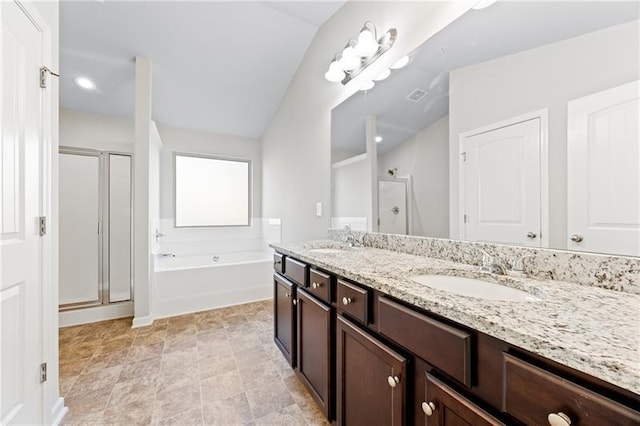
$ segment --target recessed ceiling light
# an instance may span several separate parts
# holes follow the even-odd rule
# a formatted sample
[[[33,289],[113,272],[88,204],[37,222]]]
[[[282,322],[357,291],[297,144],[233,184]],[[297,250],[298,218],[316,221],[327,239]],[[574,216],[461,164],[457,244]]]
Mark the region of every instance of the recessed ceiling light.
[[[409,56],[404,56],[401,58],[393,64],[390,68],[393,69],[398,69],[402,68],[408,64],[409,60]]]
[[[381,143],[383,140],[382,136],[379,136],[379,135],[375,137],[375,142],[377,143]]]
[[[86,90],[93,90],[96,88],[95,83],[91,80],[85,77],[75,77],[74,80],[75,84],[82,88]]]
[[[497,1],[495,0],[481,0],[477,2],[475,6],[472,7],[472,9],[476,10],[480,10],[486,8],[490,6]]]

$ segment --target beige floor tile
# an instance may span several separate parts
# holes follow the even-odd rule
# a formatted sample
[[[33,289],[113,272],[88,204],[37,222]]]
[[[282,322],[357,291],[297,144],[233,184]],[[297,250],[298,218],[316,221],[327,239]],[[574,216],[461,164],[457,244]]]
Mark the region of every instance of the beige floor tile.
[[[83,372],[101,370],[107,368],[124,364],[128,353],[128,348],[124,349],[106,353],[98,353],[93,356],[86,364],[86,366]]]
[[[60,377],[59,384],[60,396],[65,397],[68,393],[77,380],[79,376],[71,376],[67,377]]]
[[[127,356],[127,362],[136,362],[161,356],[163,351],[164,346],[164,342],[151,344],[136,346],[131,347]]]
[[[200,390],[198,384],[191,384],[189,385],[166,389],[158,392],[155,399],[154,408],[154,418],[163,419],[171,417],[193,409],[201,409]]]
[[[65,399],[65,403],[68,407],[72,417],[79,417],[104,411],[106,407],[108,400],[114,385],[94,391],[75,395],[68,395]]]
[[[281,380],[265,383],[259,387],[247,390],[246,394],[255,419],[258,419],[273,412],[295,404],[295,402],[284,384]]]
[[[204,380],[200,381],[203,404],[231,397],[241,393],[245,390],[239,373],[236,369],[228,372],[222,373]]]
[[[203,419],[202,409],[198,407],[169,418],[161,419],[155,419],[153,423],[154,426],[199,426],[203,424],[202,417]]]
[[[196,334],[188,334],[186,335],[180,335],[172,336],[168,337],[165,341],[164,353],[179,351],[192,348],[196,348]]]
[[[137,346],[153,344],[163,342],[166,337],[166,328],[162,328],[154,331],[148,331],[144,333],[138,333],[135,338],[133,342],[132,346]]]
[[[244,392],[230,397],[207,403],[203,403],[203,413],[204,423],[208,425],[243,425],[252,422],[253,416],[245,394]]]
[[[200,379],[202,380],[210,378],[220,374],[232,371],[237,369],[234,358],[229,355],[220,355],[222,356],[204,358],[199,361]]]
[[[148,381],[155,380],[160,371],[161,363],[161,357],[156,357],[137,362],[124,364],[118,382],[124,382],[132,380],[145,379]]]
[[[269,360],[265,360],[264,362],[256,364],[245,364],[240,366],[238,370],[245,389],[253,389],[269,383],[280,381],[280,377],[273,363]]]
[[[156,395],[156,383],[153,381],[149,381],[144,378],[125,382],[117,383],[113,388],[109,400],[107,404],[107,408],[115,409],[119,407],[135,403],[147,403],[151,404],[154,402]]]
[[[94,370],[82,373],[71,388],[68,395],[76,395],[99,390],[114,385],[117,381],[122,369],[122,365],[118,365],[98,370]]]
[[[225,355],[231,356],[233,353],[232,347],[229,341],[225,339],[226,340],[208,340],[206,341],[198,340],[197,344],[198,356],[201,359],[209,357]]]
[[[189,366],[193,366],[197,367],[198,357],[197,347],[191,347],[178,350],[171,352],[164,352],[161,359],[161,371],[164,372],[174,369],[184,368]]]
[[[257,346],[249,349],[238,351],[233,352],[237,365],[250,364],[248,365],[259,363],[263,361],[269,357],[265,351],[262,346]]]
[[[79,344],[69,345],[64,347],[60,352],[60,358],[66,361],[76,361],[84,359],[91,358],[98,348],[95,344],[87,343],[77,343]]]
[[[158,391],[165,390],[176,387],[182,387],[190,385],[198,386],[200,379],[198,365],[196,364],[187,364],[180,367],[174,367],[164,370],[163,369],[157,377],[157,387]]]
[[[105,340],[100,343],[95,353],[96,354],[104,354],[117,351],[128,349],[130,348],[134,339],[134,338],[129,336],[127,337],[121,337]]]
[[[63,426],[100,426],[105,425],[102,411],[84,415],[80,415],[76,413],[71,409],[65,416],[62,423]]]
[[[91,362],[91,358],[82,359],[78,360],[69,359],[68,357],[64,357],[62,353],[60,355],[59,369],[59,373],[61,378],[67,377],[76,376],[80,375],[87,365]]]
[[[261,349],[262,344],[256,334],[239,334],[233,333],[229,335],[229,340],[231,344],[234,354],[239,352],[243,352],[252,349]]]
[[[106,424],[123,425],[150,425],[152,420],[154,404],[153,401],[143,400],[139,400],[123,405],[116,405],[110,406],[104,411],[103,418]]]
[[[269,413],[256,419],[255,424],[258,425],[296,426],[305,425],[306,421],[299,408],[296,404],[292,404]]]

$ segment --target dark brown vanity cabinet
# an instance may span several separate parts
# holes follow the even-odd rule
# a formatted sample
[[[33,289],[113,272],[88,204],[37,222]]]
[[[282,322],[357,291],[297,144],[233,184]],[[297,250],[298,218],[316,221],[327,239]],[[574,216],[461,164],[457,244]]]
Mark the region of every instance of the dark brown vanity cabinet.
[[[400,426],[406,423],[407,391],[407,359],[376,339],[339,314],[336,321],[336,340],[337,344],[336,367],[336,388],[337,425],[354,426],[387,425]]]
[[[326,418],[331,419],[333,406],[332,399],[333,394],[332,389],[333,382],[332,359],[333,347],[332,330],[333,316],[331,307],[319,301],[304,290],[298,290],[297,295],[297,369],[299,377],[310,391]]]
[[[294,305],[296,302],[296,285],[278,274],[274,274],[274,341],[292,367],[295,367],[296,363],[295,349],[296,345],[296,310]]]
[[[424,416],[424,424],[428,426],[461,426],[465,425],[474,426],[489,426],[504,425],[504,423],[489,414],[465,397],[443,382],[427,373],[425,375],[425,401],[422,401],[420,407],[421,411],[420,415]]]

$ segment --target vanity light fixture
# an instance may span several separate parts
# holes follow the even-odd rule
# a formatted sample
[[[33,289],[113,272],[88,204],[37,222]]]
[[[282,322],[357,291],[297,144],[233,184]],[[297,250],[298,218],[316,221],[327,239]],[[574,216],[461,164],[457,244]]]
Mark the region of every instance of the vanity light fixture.
[[[81,88],[87,90],[93,90],[97,87],[93,81],[86,77],[79,76],[74,78],[74,83]]]
[[[325,78],[329,81],[334,82],[341,81],[344,85],[354,78],[394,45],[397,35],[396,29],[391,28],[380,37],[378,39],[375,25],[367,20],[363,26],[358,36],[358,40],[350,39],[342,51],[336,55],[330,64],[328,69],[325,73]],[[369,90],[375,84],[371,81],[364,84],[362,90]],[[382,80],[382,78],[376,80]]]
[[[496,0],[480,0],[471,8],[475,10],[480,10],[486,8],[490,6],[496,2]]]
[[[375,77],[372,79],[375,81],[381,81],[389,77],[391,73],[391,69],[387,69],[385,70]]]
[[[409,62],[409,56],[404,56],[399,59],[393,64],[392,64],[390,68],[394,70],[400,69],[406,66]]]
[[[375,86],[375,82],[371,80],[369,80],[362,85],[359,90],[362,91],[366,91],[370,90]]]

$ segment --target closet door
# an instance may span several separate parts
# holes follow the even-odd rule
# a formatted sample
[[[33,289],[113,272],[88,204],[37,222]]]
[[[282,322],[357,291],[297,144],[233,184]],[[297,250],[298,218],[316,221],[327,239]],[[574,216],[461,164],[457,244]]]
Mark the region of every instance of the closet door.
[[[100,187],[101,155],[97,153],[78,153],[61,151],[59,158],[60,235],[59,242],[59,301],[60,305],[97,304],[102,302],[101,287],[101,259],[100,222],[101,216]]]
[[[131,155],[109,154],[108,171],[108,215],[109,219],[108,228],[108,265],[109,303],[131,300],[132,269],[131,265],[132,217],[131,165]]]

